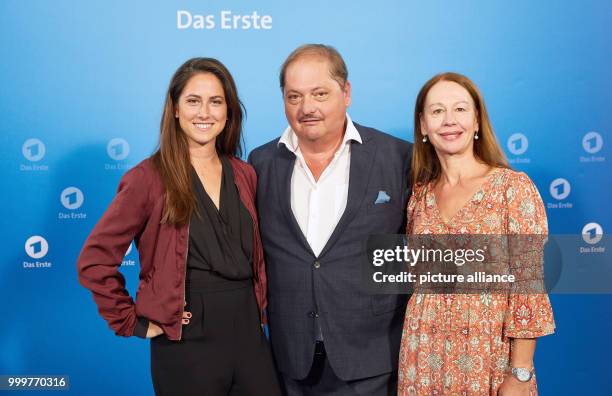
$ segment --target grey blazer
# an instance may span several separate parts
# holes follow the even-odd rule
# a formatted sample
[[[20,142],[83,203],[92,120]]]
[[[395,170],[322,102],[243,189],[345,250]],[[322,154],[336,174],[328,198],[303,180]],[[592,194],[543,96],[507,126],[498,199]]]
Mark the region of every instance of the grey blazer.
[[[268,315],[271,344],[278,369],[285,375],[295,379],[304,379],[312,366],[318,321],[320,325],[329,362],[337,376],[345,381],[379,375],[397,370],[399,348],[407,295],[378,295],[369,293],[361,277],[365,257],[365,243],[369,235],[405,233],[406,203],[409,197],[409,174],[411,158],[411,144],[371,128],[355,125],[362,138],[362,145],[353,141],[351,148],[349,189],[346,209],[327,243],[318,257],[314,255],[293,214],[290,203],[290,182],[296,158],[294,154],[276,139],[252,151],[248,159],[258,173],[257,204],[267,269],[268,285]],[[385,203],[375,203],[381,190],[391,198]]]

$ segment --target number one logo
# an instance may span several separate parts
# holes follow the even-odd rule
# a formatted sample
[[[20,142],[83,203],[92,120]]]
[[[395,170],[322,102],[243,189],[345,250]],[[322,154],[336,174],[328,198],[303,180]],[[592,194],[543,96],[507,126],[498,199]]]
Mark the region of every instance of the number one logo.
[[[568,197],[570,193],[571,189],[570,183],[566,179],[562,178],[556,178],[550,185],[549,191],[552,197],[558,200],[562,200]]]
[[[510,152],[515,155],[520,155],[526,152],[528,147],[528,139],[524,134],[520,133],[515,133],[509,137],[507,143],[507,147]]]
[[[114,151],[114,155],[118,157],[119,155],[120,157],[123,152],[123,145],[121,144],[117,144],[113,146],[110,148]]]
[[[37,241],[32,243],[31,242],[30,246],[32,253],[37,254],[41,252],[42,250],[42,243],[41,241]]]
[[[25,245],[25,250],[27,255],[34,259],[39,259],[43,257],[47,254],[48,250],[48,244],[46,240],[41,236],[35,235],[27,239]]]
[[[45,146],[41,140],[34,138],[30,138],[25,141],[22,146],[22,153],[25,158],[29,161],[34,162],[40,161],[45,155]]]
[[[602,239],[603,235],[603,228],[598,224],[593,222],[585,225],[582,230],[582,236],[584,241],[589,244],[596,244]]]
[[[34,157],[38,155],[39,153],[39,147],[41,147],[37,144],[34,144],[27,147],[27,149],[31,157]]]
[[[583,148],[586,152],[590,154],[594,154],[600,151],[603,146],[603,139],[599,133],[595,132],[588,132],[583,138],[582,142]]]
[[[76,187],[68,187],[63,190],[60,196],[60,200],[62,204],[66,209],[73,210],[77,209],[81,207],[84,201],[84,196],[81,190]]]
[[[117,161],[126,159],[129,154],[129,145],[125,139],[119,138],[114,138],[109,141],[107,145],[107,153],[110,158]]]

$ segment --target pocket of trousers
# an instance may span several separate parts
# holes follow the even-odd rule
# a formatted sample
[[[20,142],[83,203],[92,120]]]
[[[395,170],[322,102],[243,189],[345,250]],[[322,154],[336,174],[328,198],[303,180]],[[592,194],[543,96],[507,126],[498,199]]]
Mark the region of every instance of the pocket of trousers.
[[[186,311],[191,312],[192,316],[190,319],[188,324],[182,325],[183,339],[191,339],[204,337],[205,328],[204,325],[204,297],[202,293],[197,293],[193,292],[189,294],[187,301]]]

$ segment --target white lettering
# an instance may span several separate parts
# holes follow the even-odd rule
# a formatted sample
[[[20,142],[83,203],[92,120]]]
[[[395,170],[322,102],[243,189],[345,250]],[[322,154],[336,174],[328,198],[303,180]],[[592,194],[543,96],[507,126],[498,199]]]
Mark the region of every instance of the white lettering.
[[[272,17],[269,15],[263,15],[261,19],[261,25],[262,29],[267,30],[273,29],[272,28]]]
[[[52,267],[52,263],[47,261],[43,262],[35,261],[37,262],[30,262],[24,261],[23,264],[23,268],[50,268]]]
[[[231,29],[231,11],[223,10],[225,11],[221,11],[221,28],[224,29]]]
[[[272,17],[269,15],[260,15],[255,11],[248,15],[233,14],[232,11],[224,10],[220,12],[221,18],[221,29],[228,30],[236,29],[249,30],[268,30],[272,29]]]
[[[182,10],[178,10],[177,13],[177,28],[180,29],[186,29],[190,27],[192,23],[192,16],[190,12]],[[181,23],[183,22],[183,17],[186,17],[187,19],[185,23]]]
[[[21,164],[20,167],[20,171],[48,171],[49,169],[48,165],[27,165]]]
[[[205,28],[205,23],[204,16],[195,14],[194,18],[195,22],[193,24],[193,28],[196,29],[200,29],[200,30]]]
[[[58,219],[85,219],[87,218],[87,214],[85,213],[69,213],[59,212],[58,215]]]

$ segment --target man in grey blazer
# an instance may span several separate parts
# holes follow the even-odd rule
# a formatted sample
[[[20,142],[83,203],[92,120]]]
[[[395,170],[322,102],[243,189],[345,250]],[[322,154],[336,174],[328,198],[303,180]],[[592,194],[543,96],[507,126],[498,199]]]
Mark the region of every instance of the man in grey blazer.
[[[345,63],[334,47],[313,44],[300,47],[291,53],[281,68],[280,83],[289,126],[281,137],[254,150],[248,158],[258,174],[257,202],[266,260],[269,291],[268,313],[271,344],[286,393],[290,395],[387,395],[396,393],[398,354],[407,295],[373,295],[362,280],[366,241],[369,235],[403,233],[409,192],[409,176],[411,148],[409,143],[353,122],[346,112],[351,100],[351,88]]]

